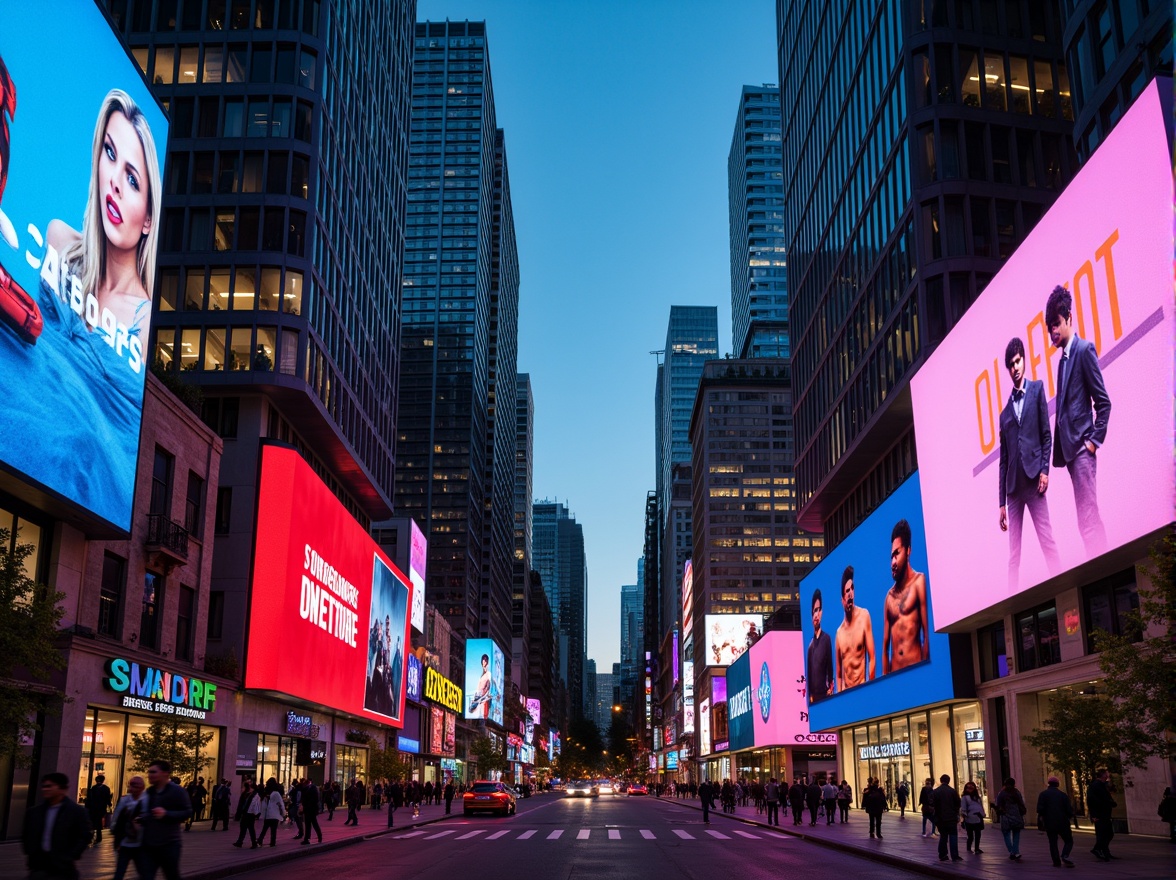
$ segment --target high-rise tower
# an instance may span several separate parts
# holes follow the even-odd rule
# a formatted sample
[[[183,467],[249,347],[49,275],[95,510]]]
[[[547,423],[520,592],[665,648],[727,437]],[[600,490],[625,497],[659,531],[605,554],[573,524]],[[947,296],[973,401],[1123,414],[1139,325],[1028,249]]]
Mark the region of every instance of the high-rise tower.
[[[534,564],[542,579],[551,607],[560,676],[566,684],[569,693],[571,715],[579,718],[584,712],[586,693],[585,677],[587,570],[583,529],[562,501],[535,501],[533,516]]]

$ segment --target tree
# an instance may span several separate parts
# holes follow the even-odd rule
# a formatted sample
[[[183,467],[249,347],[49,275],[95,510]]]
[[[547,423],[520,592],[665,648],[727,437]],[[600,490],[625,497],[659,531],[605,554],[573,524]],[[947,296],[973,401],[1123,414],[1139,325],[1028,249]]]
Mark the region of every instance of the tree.
[[[408,779],[411,773],[411,769],[407,762],[403,761],[396,750],[381,748],[373,743],[369,749],[369,757],[368,772],[370,780],[382,779],[393,780],[403,780]]]
[[[509,766],[501,747],[496,744],[490,736],[484,735],[474,737],[469,746],[469,757],[477,762],[479,775],[483,778],[488,778],[491,773],[507,771]]]
[[[159,719],[151,723],[145,733],[131,733],[127,748],[130,759],[129,770],[144,772],[152,762],[158,760],[168,761],[172,768],[172,774],[186,780],[198,777],[213,760],[213,756],[204,749],[214,736],[213,732],[204,733],[195,725],[172,719]]]
[[[52,674],[65,668],[65,660],[57,646],[58,628],[63,612],[60,604],[65,595],[36,582],[29,574],[30,558],[36,551],[33,545],[19,542],[9,551],[12,534],[8,529],[0,528],[0,757],[8,757],[25,766],[29,759],[20,745],[33,737],[40,728],[35,719],[40,712],[57,709],[65,697],[64,692],[48,683]]]
[[[1105,677],[1105,691],[1114,701],[1116,712],[1115,725],[1120,735],[1126,766],[1140,767],[1151,755],[1176,759],[1176,743],[1168,738],[1168,731],[1176,731],[1176,631],[1176,535],[1170,531],[1151,548],[1149,563],[1144,569],[1151,585],[1138,589],[1140,608],[1127,614],[1123,634],[1114,635],[1099,630],[1093,636],[1101,655],[1099,663]]]

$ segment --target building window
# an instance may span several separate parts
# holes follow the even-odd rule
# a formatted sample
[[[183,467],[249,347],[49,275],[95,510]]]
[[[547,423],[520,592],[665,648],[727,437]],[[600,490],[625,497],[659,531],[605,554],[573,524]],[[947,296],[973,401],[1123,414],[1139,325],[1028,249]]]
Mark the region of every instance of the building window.
[[[159,623],[162,616],[164,593],[164,577],[148,570],[145,575],[141,615],[139,639],[140,647],[153,650],[159,650]]]
[[[239,406],[239,398],[233,397],[224,398],[205,398],[202,409],[202,421],[222,438],[235,438],[237,434]]]
[[[157,514],[170,515],[172,477],[174,465],[174,457],[161,448],[156,446],[153,469],[150,505],[150,514]]]
[[[222,638],[225,603],[225,593],[221,591],[211,591],[209,597],[209,605],[207,631],[207,641],[218,641]]]
[[[198,538],[202,535],[202,519],[204,488],[204,480],[194,472],[190,471],[188,476],[187,493],[185,508],[185,527],[190,534]]]
[[[1132,641],[1140,641],[1143,636],[1138,619],[1131,617],[1132,613],[1138,611],[1139,603],[1134,568],[1123,571],[1089,585],[1083,591],[1083,603],[1085,615],[1088,653],[1096,653],[1101,649],[1098,644],[1102,635],[1107,634],[1126,637]]]
[[[115,638],[120,638],[122,604],[126,581],[126,560],[107,552],[104,556],[99,602],[98,633]]]
[[[981,681],[988,681],[1007,676],[1009,672],[1004,623],[1001,622],[977,631],[980,663],[980,675]]]
[[[218,487],[215,520],[215,534],[228,534],[230,529],[232,496],[232,487]]]
[[[175,652],[176,658],[180,660],[191,661],[193,646],[193,626],[195,610],[195,590],[189,587],[181,587],[180,592],[178,609]]]
[[[1052,604],[1016,616],[1016,625],[1019,641],[1019,671],[1025,671],[1050,665],[1060,662],[1060,650],[1058,621],[1056,605]]]

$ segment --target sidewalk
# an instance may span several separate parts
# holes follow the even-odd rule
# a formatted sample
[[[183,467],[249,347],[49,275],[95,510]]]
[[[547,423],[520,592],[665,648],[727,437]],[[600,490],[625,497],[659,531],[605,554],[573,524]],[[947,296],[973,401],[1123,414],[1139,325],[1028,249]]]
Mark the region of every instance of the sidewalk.
[[[421,806],[420,816],[414,820],[411,809],[403,808],[395,812],[395,829],[387,829],[387,812],[366,807],[358,812],[358,826],[344,826],[347,816],[346,808],[336,809],[333,820],[328,821],[326,811],[319,815],[319,823],[323,831],[323,842],[304,846],[294,836],[296,826],[283,824],[278,827],[276,846],[271,848],[268,843],[257,849],[250,850],[248,836],[240,849],[232,846],[240,829],[233,821],[229,832],[211,831],[211,823],[207,820],[194,824],[191,831],[182,834],[183,850],[180,869],[185,880],[213,880],[277,864],[318,852],[337,849],[361,842],[365,839],[417,826],[430,824],[448,819],[442,805]],[[113,876],[116,860],[110,834],[106,831],[99,846],[88,849],[78,863],[80,880],[106,880]],[[0,843],[0,878],[22,878],[28,875],[19,840]],[[127,872],[127,880],[133,880],[137,876],[132,865]],[[461,817],[461,807],[457,801],[452,816]]]
[[[1010,861],[999,827],[986,821],[981,840],[982,855],[966,852],[966,833],[960,828],[959,845],[962,862],[939,862],[938,858],[938,837],[921,837],[921,816],[908,810],[904,819],[895,811],[884,813],[881,821],[883,840],[870,839],[868,817],[859,809],[850,809],[848,823],[829,825],[819,816],[817,826],[809,826],[807,808],[801,826],[794,826],[790,810],[782,805],[779,831],[817,844],[860,855],[900,868],[937,877],[995,880],[1042,880],[1046,878],[1066,878],[1066,870],[1053,867],[1045,834],[1033,828],[1023,829],[1020,840],[1021,861]],[[1159,837],[1117,834],[1110,847],[1117,858],[1108,863],[1100,862],[1089,852],[1095,840],[1092,832],[1075,831],[1072,858],[1078,872],[1105,880],[1166,880],[1176,877],[1176,845]],[[767,828],[766,817],[752,805],[736,807],[734,815],[711,810],[711,825],[719,829],[725,821],[736,820]],[[664,797],[660,800],[702,811],[698,800]]]

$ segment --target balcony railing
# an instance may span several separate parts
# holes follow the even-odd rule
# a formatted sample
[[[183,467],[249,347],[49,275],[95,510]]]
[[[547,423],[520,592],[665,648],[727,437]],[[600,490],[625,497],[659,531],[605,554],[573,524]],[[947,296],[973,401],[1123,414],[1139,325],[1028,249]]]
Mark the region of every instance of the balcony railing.
[[[148,528],[145,542],[147,550],[157,552],[174,563],[180,564],[187,562],[189,551],[189,532],[182,524],[171,520],[163,514],[148,514]]]

